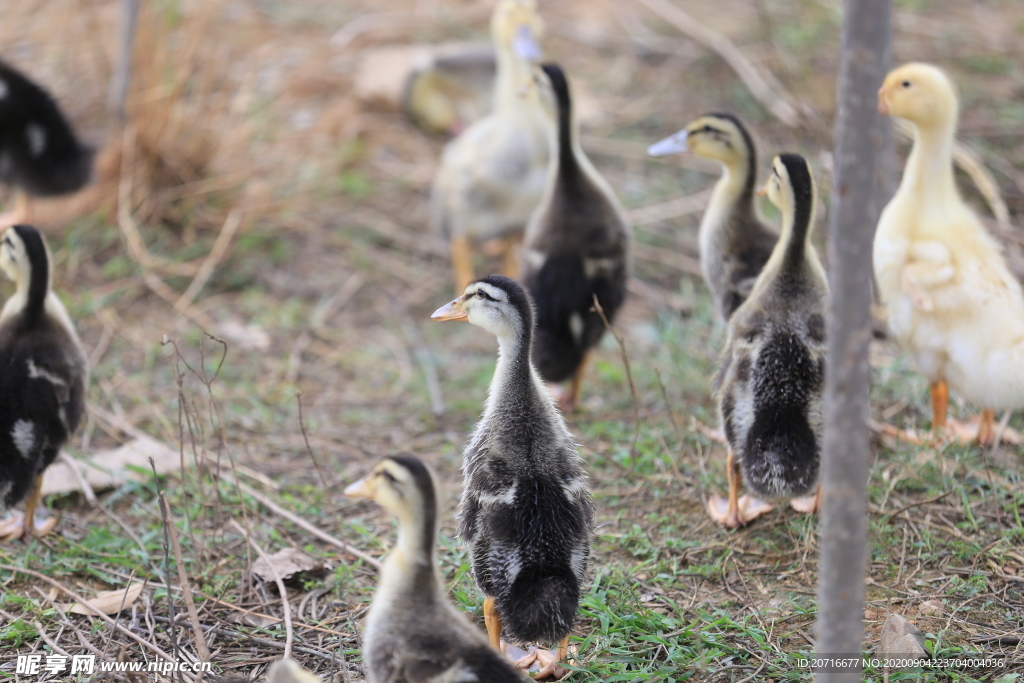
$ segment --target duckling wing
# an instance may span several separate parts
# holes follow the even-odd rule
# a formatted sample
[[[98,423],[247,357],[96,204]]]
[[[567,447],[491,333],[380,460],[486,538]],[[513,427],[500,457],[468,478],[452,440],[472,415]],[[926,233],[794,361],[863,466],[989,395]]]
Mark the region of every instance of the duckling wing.
[[[395,677],[386,679],[398,683],[513,683],[522,683],[523,677],[495,651],[487,645],[466,643],[457,636],[448,639],[438,636],[420,639],[414,643],[410,643],[410,647],[402,657],[400,665],[394,672]]]
[[[727,321],[731,316],[750,295],[757,279],[770,257],[778,236],[765,234],[756,242],[735,254],[728,266],[729,275],[721,307]]]

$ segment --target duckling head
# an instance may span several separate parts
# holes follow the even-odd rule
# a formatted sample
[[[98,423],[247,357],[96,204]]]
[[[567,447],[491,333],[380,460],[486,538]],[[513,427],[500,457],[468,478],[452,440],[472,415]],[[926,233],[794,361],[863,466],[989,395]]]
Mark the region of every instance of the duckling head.
[[[878,93],[878,108],[880,113],[906,119],[918,126],[929,127],[946,125],[955,121],[958,114],[958,99],[956,89],[950,78],[939,68],[933,65],[924,63],[908,63],[893,70],[886,77]]]
[[[765,186],[758,194],[767,197],[780,211],[785,216],[792,216],[796,206],[813,207],[816,190],[813,175],[805,158],[797,154],[786,153],[773,158],[772,173]]]
[[[370,474],[347,487],[343,492],[349,497],[370,499],[395,516],[404,524],[410,524],[416,520],[425,521],[432,527],[436,509],[436,486],[433,473],[420,459],[410,454],[398,454],[383,458],[374,468]]]
[[[753,152],[753,141],[745,127],[735,115],[723,112],[706,114],[699,117],[678,132],[650,146],[647,153],[651,156],[664,156],[672,154],[687,152],[718,161],[729,166],[746,161]]]
[[[45,287],[44,294],[49,291],[50,285],[49,263],[50,257],[48,247],[37,229],[28,225],[16,225],[5,229],[0,238],[0,268],[16,285],[19,291],[28,287],[33,281],[33,274],[38,276],[35,280],[38,287]]]
[[[525,291],[520,285],[510,278],[497,275],[492,275],[469,284],[462,296],[441,307],[432,314],[432,319],[439,321],[463,320],[489,331],[496,335],[499,339],[520,336],[532,332],[533,324],[533,316],[532,305]]]
[[[520,59],[533,62],[539,62],[543,54],[539,45],[544,33],[544,23],[537,11],[536,0],[504,0],[497,5],[492,16],[491,25],[492,39],[498,49],[515,55]]]

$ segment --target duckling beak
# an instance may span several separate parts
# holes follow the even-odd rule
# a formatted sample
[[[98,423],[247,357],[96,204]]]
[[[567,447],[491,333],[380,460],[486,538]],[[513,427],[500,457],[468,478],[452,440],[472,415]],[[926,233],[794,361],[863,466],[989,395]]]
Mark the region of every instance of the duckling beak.
[[[878,92],[878,112],[883,115],[889,115],[890,113],[889,105],[886,98],[888,91],[887,87],[883,85]]]
[[[436,321],[468,320],[468,315],[463,306],[465,296],[458,298],[439,308],[432,314],[431,318]]]
[[[543,55],[541,49],[536,40],[530,27],[526,25],[522,25],[518,29],[513,41],[513,48],[515,52],[520,58],[531,61],[538,62],[541,60]]]
[[[690,152],[687,141],[688,135],[688,131],[684,129],[649,146],[647,152],[649,156],[657,157],[669,155],[677,153]]]
[[[755,193],[759,197],[767,197],[768,195],[768,186],[767,184]]]
[[[356,498],[365,498],[369,499],[373,497],[373,492],[369,483],[369,477],[365,477],[351,484],[344,489],[344,494],[349,497]]]

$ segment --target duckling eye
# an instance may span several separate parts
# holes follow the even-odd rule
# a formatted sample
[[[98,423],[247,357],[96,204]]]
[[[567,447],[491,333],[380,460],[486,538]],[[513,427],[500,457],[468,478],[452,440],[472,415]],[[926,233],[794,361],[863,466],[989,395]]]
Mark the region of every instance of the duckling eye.
[[[381,470],[380,474],[390,483],[394,484],[397,480],[389,471],[385,470]]]
[[[907,88],[911,87],[911,82],[908,80],[904,80],[901,84],[902,87],[906,89]]]

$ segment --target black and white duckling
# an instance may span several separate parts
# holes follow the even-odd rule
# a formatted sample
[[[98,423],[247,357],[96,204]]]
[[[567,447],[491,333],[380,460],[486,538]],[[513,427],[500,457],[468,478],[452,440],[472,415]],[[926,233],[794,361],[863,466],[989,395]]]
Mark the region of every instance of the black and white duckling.
[[[70,194],[82,188],[91,179],[94,153],[92,149],[80,142],[54,100],[45,90],[9,65],[0,61],[0,181],[16,188],[15,209],[0,215],[0,228],[32,221],[31,197],[44,197]]]
[[[437,532],[437,504],[435,480],[430,470],[415,456],[404,454],[385,457],[368,476],[348,486],[344,493],[351,497],[371,499],[399,519],[398,542],[383,564],[379,584],[367,617],[363,643],[363,661],[370,680],[375,683],[521,683],[524,677],[498,652],[490,647],[485,635],[449,602],[437,563],[435,548]]]
[[[544,197],[530,221],[524,238],[521,280],[535,302],[537,323],[534,338],[533,360],[544,381],[555,384],[571,379],[570,391],[561,393],[561,407],[568,411],[576,406],[589,352],[600,340],[607,328],[593,305],[595,295],[609,321],[613,321],[626,296],[632,233],[615,193],[593,166],[580,146],[568,80],[560,67],[547,63],[542,68],[550,83],[554,101],[552,150]]]
[[[445,148],[431,192],[430,217],[434,229],[445,233],[449,239],[457,292],[461,292],[474,278],[472,246],[491,241],[500,241],[505,273],[514,277],[517,269],[515,246],[543,193],[548,161],[548,131],[539,88],[534,80],[534,69],[541,53],[538,43],[544,28],[534,0],[502,0],[495,9],[491,26],[497,62],[492,114],[475,122]]]
[[[498,336],[499,354],[485,409],[465,451],[463,463],[464,483],[460,513],[460,536],[469,544],[474,576],[485,597],[484,614],[491,645],[500,647],[502,633],[518,644],[558,643],[554,651],[535,650],[516,663],[528,668],[536,658],[541,667],[533,677],[560,676],[565,671],[557,664],[564,659],[586,577],[593,526],[594,509],[586,476],[573,438],[531,361],[533,310],[528,295],[514,280],[501,276],[491,276],[469,284],[463,295],[433,313],[434,320],[465,320]]]
[[[0,509],[5,510],[26,499],[26,510],[22,521],[10,517],[0,524],[0,539],[51,531],[56,521],[35,527],[35,512],[39,499],[43,472],[54,460],[69,437],[77,428],[84,412],[88,371],[87,360],[67,311],[52,289],[51,259],[46,243],[34,226],[18,225],[5,229],[0,244],[0,269],[15,282],[16,290],[0,312],[0,475]]]
[[[790,498],[796,510],[815,512],[820,502],[820,487],[814,496],[818,480],[823,424],[823,397],[825,358],[825,322],[829,293],[828,282],[820,260],[810,240],[814,218],[816,189],[807,161],[797,154],[782,154],[773,160],[773,171],[764,191],[782,215],[782,232],[771,257],[757,279],[748,299],[737,309],[729,321],[726,346],[715,384],[721,419],[729,449],[727,464],[730,497],[726,501],[717,496],[709,500],[709,512],[716,521],[728,527],[739,527],[771,509],[770,505],[746,495],[738,497],[741,480],[748,489],[769,500]]]
[[[697,118],[677,133],[654,144],[647,150],[650,155],[657,157],[686,151],[721,163],[723,172],[714,189],[699,228],[699,244],[702,272],[719,312],[726,322],[749,295],[757,277],[767,262],[778,239],[778,233],[763,222],[758,214],[755,203],[755,187],[757,172],[757,149],[752,137],[739,118],[730,113],[710,113]]]

